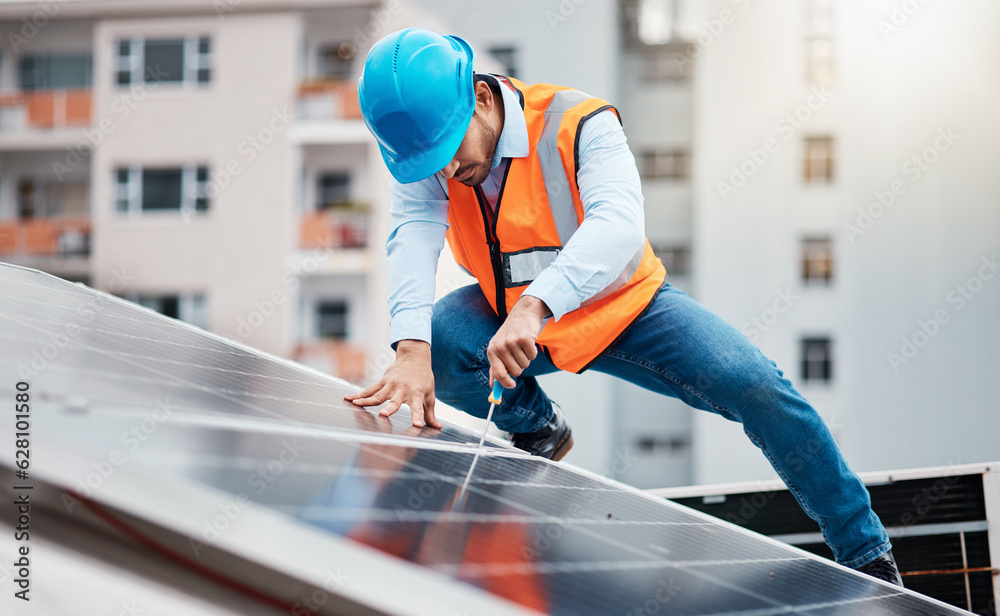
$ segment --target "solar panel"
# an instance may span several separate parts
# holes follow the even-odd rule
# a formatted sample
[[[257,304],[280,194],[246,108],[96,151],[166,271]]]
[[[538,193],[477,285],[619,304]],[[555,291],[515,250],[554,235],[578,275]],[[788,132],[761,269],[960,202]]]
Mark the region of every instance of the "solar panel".
[[[571,466],[531,457],[498,441],[491,441],[461,490],[473,463],[478,435],[458,427],[412,429],[404,412],[388,419],[341,401],[349,384],[214,336],[102,293],[24,268],[1,266],[0,340],[4,395],[12,400],[17,379],[31,383],[33,428],[31,478],[64,491],[62,505],[195,572],[288,613],[339,613],[330,606],[350,604],[352,613],[447,614],[531,613],[576,614],[961,614],[966,612],[855,573],[812,555]],[[14,426],[10,420],[0,423],[0,442],[11,443]],[[330,601],[301,602],[304,590],[311,589]],[[273,582],[266,572],[281,576],[283,584]]]

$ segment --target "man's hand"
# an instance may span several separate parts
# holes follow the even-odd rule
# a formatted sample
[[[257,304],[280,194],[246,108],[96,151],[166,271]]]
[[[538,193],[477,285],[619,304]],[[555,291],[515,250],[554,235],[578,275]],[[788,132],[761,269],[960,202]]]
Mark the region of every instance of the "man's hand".
[[[487,356],[490,363],[491,376],[508,389],[515,387],[513,377],[519,376],[537,355],[536,339],[542,328],[542,320],[552,313],[541,299],[527,295],[522,295],[512,308],[506,319],[488,345]]]
[[[431,353],[430,346],[427,342],[416,340],[402,340],[397,343],[396,358],[393,364],[375,384],[356,394],[345,395],[344,399],[362,407],[372,406],[387,403],[386,407],[380,411],[380,415],[387,417],[395,413],[402,404],[408,404],[411,410],[413,426],[423,427],[426,423],[436,428],[443,428],[443,424],[434,415],[434,383],[431,365]]]

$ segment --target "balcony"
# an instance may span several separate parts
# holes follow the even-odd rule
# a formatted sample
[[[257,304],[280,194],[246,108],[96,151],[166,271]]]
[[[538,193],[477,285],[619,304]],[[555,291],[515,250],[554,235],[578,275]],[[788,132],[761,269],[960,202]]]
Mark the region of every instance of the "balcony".
[[[319,341],[299,344],[293,352],[293,360],[325,373],[330,374],[354,383],[362,383],[365,379],[367,356],[364,350],[342,340],[323,340]]]
[[[321,211],[308,213],[302,217],[300,232],[300,249],[366,249],[370,214],[364,209],[349,209],[333,208]]]
[[[70,280],[88,281],[90,274],[90,250],[91,224],[89,218],[72,216],[53,217],[16,220],[0,220],[0,261],[39,269]]]
[[[61,90],[15,91],[0,94],[0,131],[45,130],[89,126],[92,120],[92,91],[88,89],[65,89]]]
[[[0,257],[26,257],[30,258],[47,257],[57,257],[64,258],[89,256],[90,250],[91,223],[88,217],[60,217],[55,217],[10,221],[0,221]]]
[[[299,88],[296,120],[290,129],[289,136],[293,142],[305,145],[363,144],[374,142],[363,121],[357,96],[357,84],[352,80],[321,79],[302,82]]]
[[[362,118],[358,99],[357,84],[349,80],[328,80],[305,81],[299,86],[298,97],[299,117],[304,120],[358,120]]]

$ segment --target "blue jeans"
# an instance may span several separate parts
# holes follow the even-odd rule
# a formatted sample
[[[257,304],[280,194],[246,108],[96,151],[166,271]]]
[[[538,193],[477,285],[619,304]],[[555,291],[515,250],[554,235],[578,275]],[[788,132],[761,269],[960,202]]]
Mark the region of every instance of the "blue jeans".
[[[870,495],[861,481],[849,468],[821,416],[772,362],[733,326],[666,282],[645,314],[591,365],[591,369],[624,379],[645,388],[681,400],[691,406],[741,423],[750,440],[761,449],[807,514],[817,522],[838,563],[855,568],[874,559],[891,548],[885,529],[871,508]],[[485,349],[502,323],[476,284],[451,292],[434,306],[432,356],[437,399],[483,419],[488,413],[489,367]],[[534,377],[558,371],[540,351],[512,390],[504,391],[504,403],[495,410],[493,420],[501,430],[516,433],[533,432],[543,427],[552,415],[552,404]]]

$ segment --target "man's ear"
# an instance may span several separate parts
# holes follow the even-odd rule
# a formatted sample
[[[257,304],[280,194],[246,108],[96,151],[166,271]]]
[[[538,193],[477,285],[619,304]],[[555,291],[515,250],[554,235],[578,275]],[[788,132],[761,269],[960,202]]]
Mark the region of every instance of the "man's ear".
[[[477,107],[481,106],[483,111],[487,113],[491,112],[494,104],[492,92],[488,84],[483,80],[475,82],[475,94]]]

